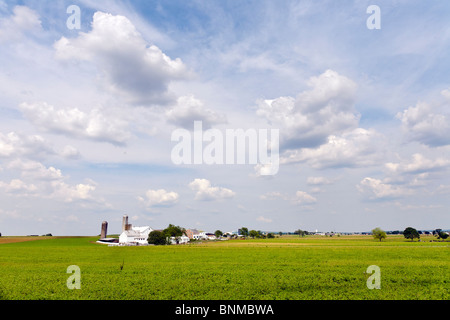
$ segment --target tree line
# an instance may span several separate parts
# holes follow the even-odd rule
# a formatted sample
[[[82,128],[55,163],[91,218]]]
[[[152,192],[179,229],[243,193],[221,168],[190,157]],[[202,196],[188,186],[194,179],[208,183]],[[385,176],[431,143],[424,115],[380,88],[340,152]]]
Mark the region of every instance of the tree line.
[[[404,238],[413,241],[416,239],[420,240],[420,233],[415,228],[411,227],[407,227],[403,232],[399,232],[398,234],[403,234]],[[381,241],[387,237],[386,232],[379,228],[376,228],[372,230],[372,234],[374,238],[375,239]],[[433,231],[433,235],[434,235],[439,239],[445,240],[449,237],[448,233],[442,231],[442,229],[436,229]]]
[[[175,238],[176,242],[186,233],[186,229],[169,223],[169,226],[163,230],[153,230],[148,237],[148,243],[156,245],[166,245],[171,244],[171,238]],[[246,227],[239,228],[238,234],[245,238],[249,237],[253,239],[275,238],[275,234],[273,232],[265,233],[259,230],[250,230]],[[407,239],[414,241],[414,239],[420,239],[420,233],[415,228],[407,227],[404,231],[400,231],[395,234],[402,234]],[[387,233],[379,227],[372,230],[372,235],[374,239],[381,241],[387,237]],[[444,240],[448,238],[449,234],[441,230],[443,229],[435,229],[433,233],[437,238]],[[293,232],[301,237],[311,234],[310,232],[299,229]],[[217,238],[219,238],[225,235],[221,230],[216,230],[214,234]],[[282,232],[277,233],[281,236]],[[234,234],[233,237],[237,237]]]

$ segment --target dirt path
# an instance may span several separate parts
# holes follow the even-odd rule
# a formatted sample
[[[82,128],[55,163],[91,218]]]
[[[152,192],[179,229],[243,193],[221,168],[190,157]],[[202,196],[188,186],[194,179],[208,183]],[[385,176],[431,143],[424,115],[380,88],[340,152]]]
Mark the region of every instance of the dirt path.
[[[41,240],[46,239],[50,239],[55,237],[37,236],[3,236],[1,237],[0,238],[0,244],[9,243],[13,243],[29,241]]]

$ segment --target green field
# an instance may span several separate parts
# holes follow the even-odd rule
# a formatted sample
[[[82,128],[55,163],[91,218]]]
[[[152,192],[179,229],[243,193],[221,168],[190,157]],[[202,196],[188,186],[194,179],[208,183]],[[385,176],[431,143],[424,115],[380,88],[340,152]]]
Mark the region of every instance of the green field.
[[[150,300],[165,299],[188,300],[195,299],[208,300],[251,299],[268,300],[283,299],[307,300],[314,299],[352,300],[377,299],[403,300],[418,299],[423,300],[450,299],[450,242],[430,242],[434,237],[422,237],[422,242],[412,242],[400,236],[390,236],[382,242],[376,241],[369,236],[315,237],[303,237],[284,236],[276,239],[217,241],[175,246],[113,247],[93,243],[99,237],[38,237],[22,243],[20,238],[0,237],[0,299],[65,299],[128,300],[143,299]],[[369,265],[379,265],[381,273],[381,289],[368,289],[366,283],[369,276],[365,271]],[[81,289],[68,289],[66,283],[71,274],[65,273],[69,265],[78,265],[81,271]]]

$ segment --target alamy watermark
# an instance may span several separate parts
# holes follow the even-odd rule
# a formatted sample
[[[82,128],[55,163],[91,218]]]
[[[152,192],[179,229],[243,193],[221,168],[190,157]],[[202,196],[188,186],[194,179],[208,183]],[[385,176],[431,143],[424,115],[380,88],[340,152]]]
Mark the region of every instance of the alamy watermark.
[[[77,29],[78,31],[81,27],[81,11],[79,6],[75,5],[69,5],[71,6],[67,7],[66,12],[67,14],[71,14],[66,21],[66,25],[69,30]]]
[[[188,130],[179,128],[173,131],[171,137],[171,142],[178,142],[173,148],[171,154],[171,159],[174,164],[192,164],[196,165],[205,164],[210,165],[214,164],[221,165],[244,164],[257,165],[261,166],[260,175],[274,175],[278,173],[279,167],[279,129],[269,129],[262,129],[226,129],[224,133],[218,129],[212,129],[203,130],[203,125],[202,121],[194,121],[194,129],[192,133]]]
[[[366,284],[368,289],[381,289],[381,274],[380,267],[376,265],[372,265],[367,268],[366,272],[367,274],[371,274],[367,280]]]
[[[379,6],[375,5],[371,5],[367,8],[366,12],[367,14],[371,14],[368,18],[366,22],[366,25],[369,30],[377,29],[377,30],[381,29],[381,10]]]
[[[68,289],[81,289],[81,271],[78,265],[70,265],[67,269],[67,271],[65,272],[72,274],[67,280],[66,284]]]

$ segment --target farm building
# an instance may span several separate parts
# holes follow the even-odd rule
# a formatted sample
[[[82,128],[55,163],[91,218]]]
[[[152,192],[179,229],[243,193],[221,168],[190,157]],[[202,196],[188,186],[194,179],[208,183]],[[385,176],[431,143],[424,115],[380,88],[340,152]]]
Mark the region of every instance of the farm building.
[[[177,238],[173,237],[170,238],[171,244],[184,244],[189,243],[190,239],[186,236],[184,235],[182,236]]]
[[[120,235],[119,238],[119,244],[126,244],[147,245],[148,243],[148,237],[151,231],[153,231],[149,226],[141,227],[132,227],[131,225],[131,229],[123,231]]]
[[[98,240],[95,242],[102,244],[114,245],[118,244],[118,239],[116,238],[102,238]]]
[[[207,233],[205,234],[207,239],[209,240],[213,240],[217,239],[215,235],[216,234],[211,233]]]
[[[186,231],[186,235],[189,239],[200,240],[204,240],[208,239],[208,238],[205,232],[200,231],[196,229],[189,229],[187,230]]]
[[[148,226],[138,227],[134,227],[130,224],[128,224],[128,216],[124,214],[122,225],[122,232],[119,237],[119,245],[148,245],[148,237],[151,231],[154,231]]]
[[[162,230],[154,230],[148,226],[142,226],[136,227],[128,223],[128,216],[124,214],[122,222],[122,231],[120,235],[119,234],[119,239],[115,238],[106,238],[107,232],[107,227],[108,223],[105,221],[102,223],[101,238],[96,242],[110,245],[118,245],[122,246],[135,245],[148,245],[148,240],[149,234],[153,231],[164,231]],[[192,230],[187,230],[185,234],[180,237],[171,237],[169,240],[171,244],[184,244],[189,243],[190,239],[208,239],[205,233],[194,229]]]

